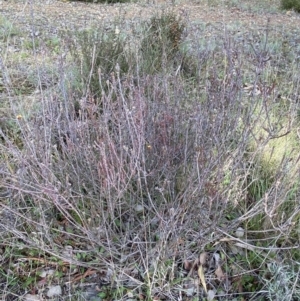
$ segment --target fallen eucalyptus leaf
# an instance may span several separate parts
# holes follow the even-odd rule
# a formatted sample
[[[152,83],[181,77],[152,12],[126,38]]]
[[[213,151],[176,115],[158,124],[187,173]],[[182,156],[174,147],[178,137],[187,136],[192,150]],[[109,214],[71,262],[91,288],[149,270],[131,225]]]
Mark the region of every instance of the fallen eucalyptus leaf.
[[[198,275],[200,279],[202,285],[206,293],[207,293],[207,288],[205,278],[203,266],[202,267],[201,263],[198,269]]]

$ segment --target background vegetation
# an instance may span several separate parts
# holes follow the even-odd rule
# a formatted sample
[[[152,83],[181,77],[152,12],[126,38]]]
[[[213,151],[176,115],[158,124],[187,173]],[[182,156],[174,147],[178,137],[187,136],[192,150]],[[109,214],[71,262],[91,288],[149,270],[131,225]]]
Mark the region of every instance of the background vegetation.
[[[124,3],[131,2],[131,0],[74,0],[72,1],[77,1],[91,3],[100,3],[109,4],[120,3]],[[66,0],[64,1],[68,1],[70,0]]]
[[[293,9],[299,13],[300,13],[300,1],[298,0],[281,0],[281,5],[283,9]]]

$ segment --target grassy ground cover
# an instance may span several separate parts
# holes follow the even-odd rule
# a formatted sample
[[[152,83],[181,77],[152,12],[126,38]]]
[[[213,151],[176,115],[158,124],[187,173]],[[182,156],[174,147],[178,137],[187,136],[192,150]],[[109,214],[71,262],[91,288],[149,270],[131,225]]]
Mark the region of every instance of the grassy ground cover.
[[[299,112],[300,62],[299,29],[272,25],[268,20],[249,29],[237,20],[228,24],[194,21],[170,7],[133,24],[122,17],[87,28],[60,29],[53,36],[41,37],[34,31],[29,35],[7,18],[0,18],[0,220],[0,292],[3,300],[212,300],[300,300],[299,267],[300,259]],[[282,15],[274,1],[262,1],[253,7],[247,2],[225,1],[209,5],[259,13],[267,11]]]

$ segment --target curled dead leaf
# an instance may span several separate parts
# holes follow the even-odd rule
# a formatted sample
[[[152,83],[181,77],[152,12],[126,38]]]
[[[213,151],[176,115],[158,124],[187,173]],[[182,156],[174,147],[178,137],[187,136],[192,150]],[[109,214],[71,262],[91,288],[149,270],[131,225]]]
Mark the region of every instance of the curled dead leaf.
[[[193,262],[186,260],[184,262],[184,269],[188,271],[190,271],[193,265]]]
[[[217,269],[215,271],[215,275],[216,275],[218,280],[221,281],[222,281],[226,278],[224,273],[223,273],[222,269],[220,265],[218,265]]]
[[[199,258],[197,258],[192,262],[191,262],[187,265],[189,269],[188,277],[190,277],[194,270],[195,271],[196,271],[198,267],[199,263]]]
[[[208,255],[208,253],[206,252],[202,252],[199,257],[199,261],[201,265],[205,265],[207,261]]]

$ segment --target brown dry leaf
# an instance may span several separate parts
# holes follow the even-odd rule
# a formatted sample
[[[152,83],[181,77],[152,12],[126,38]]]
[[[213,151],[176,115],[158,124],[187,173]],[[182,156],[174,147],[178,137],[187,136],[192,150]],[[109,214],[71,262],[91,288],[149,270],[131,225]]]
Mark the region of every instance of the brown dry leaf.
[[[204,253],[201,253],[199,257],[199,261],[201,265],[205,265],[207,260],[208,254],[207,252],[202,252]]]
[[[218,265],[217,269],[215,271],[215,275],[216,275],[218,280],[221,281],[223,281],[225,278],[225,274],[224,274],[220,265]]]
[[[184,268],[186,271],[190,271],[193,265],[193,262],[191,261],[185,260],[184,263]]]
[[[235,238],[225,237],[223,238],[221,238],[218,243],[221,242],[229,242],[237,240]]]
[[[198,269],[198,275],[200,279],[202,285],[206,293],[207,293],[207,288],[205,279],[204,270],[202,265],[201,263]]]
[[[188,277],[190,277],[193,272],[193,271],[197,270],[197,268],[199,264],[199,258],[196,258],[192,264],[193,265],[189,266],[190,270],[188,274]]]

